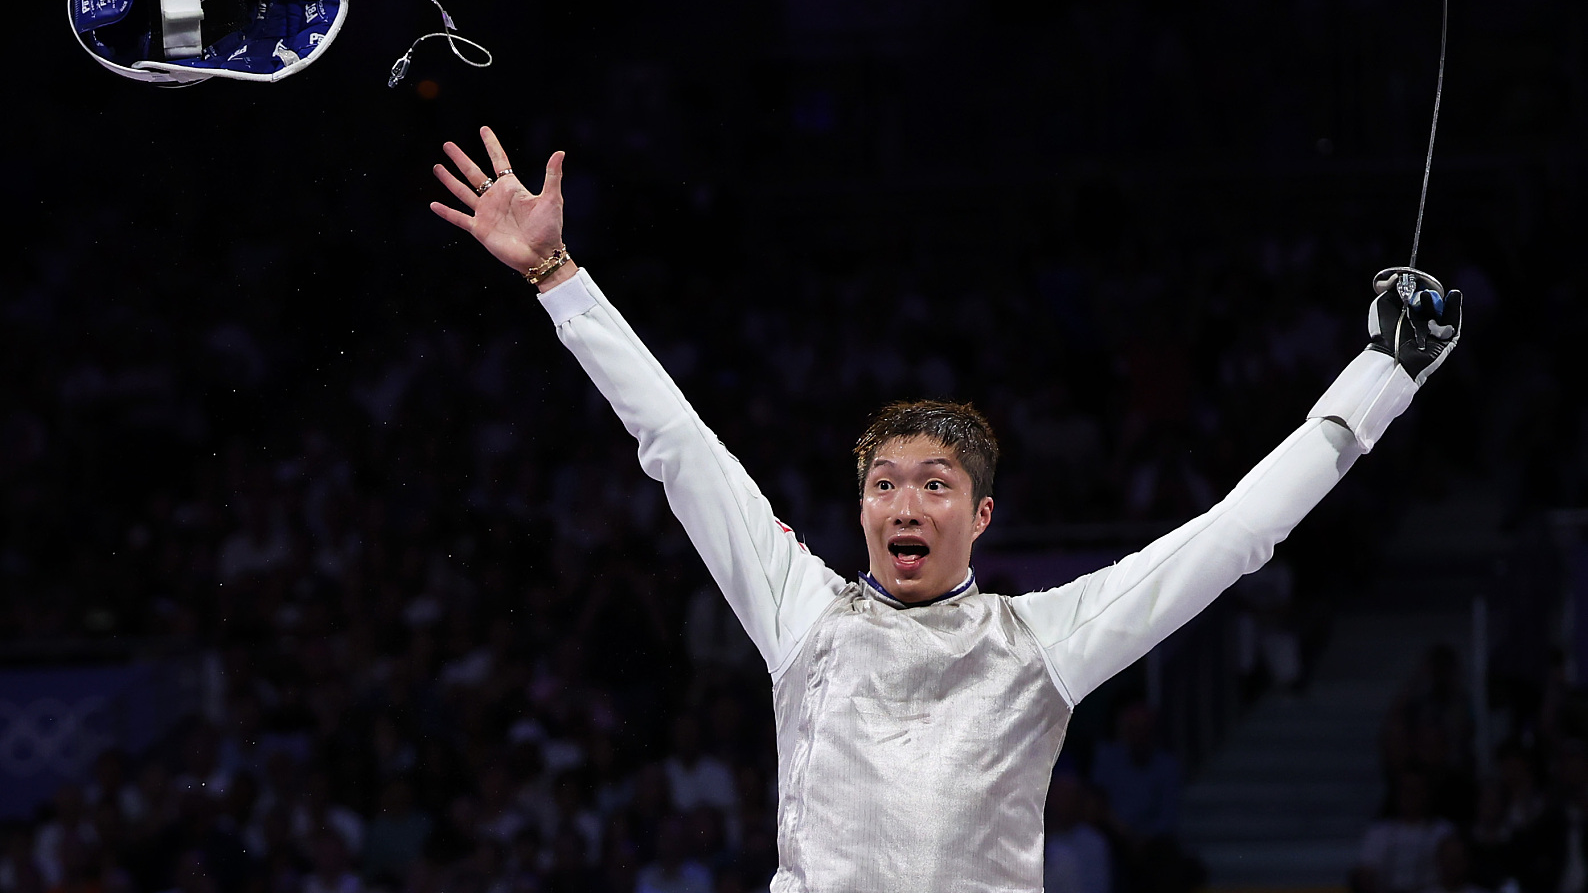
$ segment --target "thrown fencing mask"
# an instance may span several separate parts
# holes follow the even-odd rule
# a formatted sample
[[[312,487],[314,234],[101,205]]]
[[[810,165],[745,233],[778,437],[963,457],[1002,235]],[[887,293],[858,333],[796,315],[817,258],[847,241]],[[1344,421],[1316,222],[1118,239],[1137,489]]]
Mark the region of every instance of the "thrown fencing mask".
[[[301,70],[323,54],[343,25],[349,0],[68,0],[70,21],[80,43],[101,65],[125,77],[163,85],[184,85],[215,77],[271,83]]]

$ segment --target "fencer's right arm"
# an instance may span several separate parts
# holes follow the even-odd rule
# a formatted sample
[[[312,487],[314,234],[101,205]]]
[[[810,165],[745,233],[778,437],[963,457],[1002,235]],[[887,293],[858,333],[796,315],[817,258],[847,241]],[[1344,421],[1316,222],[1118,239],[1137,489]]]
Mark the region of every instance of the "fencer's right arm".
[[[748,475],[698,418],[673,382],[587,275],[568,259],[563,241],[563,199],[561,191],[563,152],[555,152],[548,160],[541,193],[532,193],[513,171],[507,154],[489,127],[480,130],[494,176],[487,174],[462,148],[448,141],[443,148],[458,174],[438,163],[433,172],[466,211],[435,201],[429,206],[438,216],[469,234],[498,259],[536,285],[561,338],[639,442],[639,458],[646,473],[663,483],[670,505],[776,679],[810,625],[842,587],[842,581],[800,545],[791,531],[779,522]]]
[[[775,677],[779,675],[805,634],[846,583],[806,549],[776,517],[750,476],[699,418],[674,382],[582,268],[575,276],[539,295],[556,326],[557,337],[573,354],[639,445],[639,460],[645,473],[663,484],[669,505]]]

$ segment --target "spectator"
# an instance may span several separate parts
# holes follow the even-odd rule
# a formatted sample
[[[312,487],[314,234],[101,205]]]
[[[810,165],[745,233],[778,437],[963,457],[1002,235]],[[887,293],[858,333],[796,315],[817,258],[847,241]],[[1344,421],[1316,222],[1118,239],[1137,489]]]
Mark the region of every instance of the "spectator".
[[[1098,743],[1093,761],[1092,781],[1106,797],[1110,811],[1129,837],[1136,842],[1171,837],[1177,828],[1181,782],[1177,758],[1159,744],[1155,736],[1155,721],[1150,708],[1143,702],[1133,702],[1124,707],[1117,718],[1115,740]]]
[[[1517,842],[1506,826],[1504,789],[1499,779],[1490,779],[1481,786],[1474,812],[1475,817],[1468,835],[1467,852],[1470,879],[1477,886],[1493,890],[1507,883],[1517,884],[1516,856]]]
[[[1414,752],[1415,764],[1428,779],[1432,799],[1430,806],[1433,813],[1463,827],[1470,825],[1477,796],[1476,783],[1472,775],[1470,765],[1457,763],[1457,746],[1448,740],[1446,728],[1441,724],[1420,720],[1414,725]]]
[[[551,827],[558,832],[571,829],[577,833],[584,842],[586,861],[593,863],[600,853],[602,824],[600,818],[589,805],[586,798],[586,789],[579,772],[563,772],[554,779],[552,797],[553,809]]]
[[[156,853],[173,854],[195,851],[201,854],[204,875],[224,893],[237,888],[250,873],[252,864],[243,840],[222,821],[222,803],[197,790],[191,790],[182,794],[177,819],[165,828],[148,846]]]
[[[1261,671],[1266,671],[1268,681],[1280,692],[1294,693],[1301,683],[1302,673],[1301,639],[1295,628],[1293,613],[1294,571],[1286,560],[1275,558],[1258,570],[1238,580],[1230,594],[1237,596],[1243,609],[1240,615],[1240,669],[1250,679]]]
[[[574,828],[563,828],[558,831],[552,843],[550,863],[545,875],[545,886],[548,893],[582,893],[595,889],[600,875],[588,862],[585,838]]]
[[[195,790],[214,798],[224,798],[231,782],[231,774],[219,762],[221,742],[216,729],[207,723],[199,723],[190,730],[184,743],[182,772],[175,777],[174,784],[179,792]]]
[[[440,824],[428,838],[425,850],[426,858],[440,866],[450,866],[465,858],[472,852],[479,821],[479,805],[476,797],[465,794],[456,796],[448,807]]]
[[[303,850],[292,834],[290,809],[286,804],[279,803],[257,814],[254,822],[242,833],[246,850],[271,864],[284,861],[294,864],[305,862]]]
[[[1439,738],[1448,752],[1445,762],[1454,767],[1470,767],[1473,742],[1473,721],[1471,713],[1471,696],[1461,678],[1460,660],[1454,648],[1442,643],[1431,648],[1425,656],[1417,673],[1399,696],[1391,721],[1403,723],[1410,731],[1414,741],[1423,730]]]
[[[527,819],[518,807],[513,786],[506,767],[499,764],[486,767],[480,777],[480,815],[478,831],[504,845],[510,844],[517,836],[519,830],[527,824]]]
[[[1074,775],[1062,774],[1055,777],[1050,785],[1047,803],[1044,888],[1052,893],[1112,893],[1112,854],[1105,837],[1085,820],[1087,792],[1082,782]]]
[[[1470,877],[1466,846],[1459,834],[1450,834],[1440,840],[1435,852],[1435,883],[1420,893],[1489,893],[1489,889],[1473,883]]]
[[[245,772],[234,776],[221,803],[220,825],[229,834],[242,836],[253,823],[260,801],[260,790],[259,783],[253,775]]]
[[[217,893],[218,888],[214,880],[209,874],[204,854],[197,849],[185,851],[178,857],[174,874],[174,885],[164,893]]]
[[[685,857],[704,866],[715,875],[722,867],[733,860],[726,834],[725,821],[722,812],[715,807],[703,803],[696,806],[684,815],[686,840]]]
[[[1578,738],[1565,738],[1556,743],[1554,765],[1554,796],[1551,803],[1538,820],[1532,833],[1522,839],[1523,851],[1519,856],[1523,871],[1522,881],[1526,887],[1558,893],[1583,893],[1588,890],[1588,741]]]
[[[361,878],[351,870],[347,844],[341,833],[331,829],[322,829],[313,835],[310,846],[313,856],[313,871],[304,880],[302,893],[362,893],[364,887]]]
[[[1390,815],[1372,822],[1364,836],[1357,865],[1352,873],[1351,886],[1354,893],[1418,893],[1438,883],[1435,857],[1439,843],[1456,829],[1446,820],[1431,814],[1428,777],[1415,770],[1405,770],[1398,776]]]
[[[655,845],[660,836],[661,826],[669,816],[674,814],[673,801],[665,768],[659,763],[646,763],[636,773],[633,799],[629,807],[628,812],[641,864],[651,861],[655,854]]]
[[[610,852],[604,861],[601,876],[607,890],[628,892],[637,890],[638,880],[637,867],[634,862],[634,855],[630,850]]]
[[[362,852],[364,832],[364,820],[357,812],[346,806],[332,801],[329,776],[323,771],[310,772],[305,788],[291,810],[292,833],[305,847],[319,849],[313,842],[320,830],[333,830],[341,836],[345,853]]]
[[[714,882],[710,870],[699,862],[686,857],[687,845],[685,837],[686,830],[683,818],[674,814],[662,822],[657,841],[655,860],[641,869],[637,875],[635,893],[713,893]]]
[[[126,812],[129,807],[129,801],[133,794],[133,788],[126,780],[127,760],[121,749],[112,747],[105,750],[95,757],[93,767],[93,781],[83,788],[85,803],[96,805],[106,803],[113,803],[119,811]]]
[[[757,661],[754,646],[717,588],[712,585],[696,589],[690,597],[687,608],[686,643],[693,665],[699,670],[742,670],[753,667]]]
[[[1111,837],[1119,848],[1120,888],[1135,893],[1186,893],[1203,882],[1205,871],[1198,860],[1183,851],[1176,838],[1181,781],[1178,760],[1157,741],[1153,713],[1144,702],[1128,702],[1117,717],[1115,740],[1098,743],[1093,756],[1092,781],[1106,798]]]
[[[234,583],[249,575],[267,573],[285,565],[293,558],[291,541],[282,519],[272,517],[273,513],[257,501],[246,502],[242,511],[242,526],[222,543],[216,562],[219,579],[225,583]]]
[[[57,848],[57,863],[60,874],[59,880],[49,888],[48,893],[101,893],[100,872],[101,868],[98,847],[75,834],[67,834],[62,837]]]
[[[74,784],[65,784],[58,788],[54,797],[54,817],[39,828],[34,841],[34,859],[47,889],[53,889],[62,883],[65,875],[64,854],[68,852],[80,852],[80,847],[97,842],[97,833],[90,814],[85,807],[82,788]]]
[[[399,776],[387,783],[381,792],[380,811],[368,826],[361,858],[362,868],[368,877],[392,880],[401,877],[404,872],[423,851],[432,827],[432,820],[414,807],[411,785]]]
[[[46,882],[35,858],[33,844],[29,834],[25,831],[11,831],[7,836],[5,850],[0,856],[0,891],[7,893],[45,893]]]
[[[627,807],[633,796],[633,774],[622,771],[618,749],[610,734],[597,732],[590,741],[590,775],[593,786],[593,805],[599,815],[609,816]]]
[[[1546,811],[1548,800],[1538,780],[1538,772],[1528,752],[1515,743],[1500,748],[1497,758],[1497,765],[1503,814],[1502,823],[1506,837],[1526,836]]]
[[[533,826],[527,826],[519,832],[507,857],[506,870],[510,883],[510,888],[519,893],[527,893],[540,890],[543,865],[542,842],[540,835]]]
[[[734,814],[737,803],[733,775],[726,765],[719,760],[703,752],[699,722],[693,714],[686,713],[673,720],[673,749],[664,766],[672,796],[673,809],[684,813],[699,804],[712,805],[730,815]]]

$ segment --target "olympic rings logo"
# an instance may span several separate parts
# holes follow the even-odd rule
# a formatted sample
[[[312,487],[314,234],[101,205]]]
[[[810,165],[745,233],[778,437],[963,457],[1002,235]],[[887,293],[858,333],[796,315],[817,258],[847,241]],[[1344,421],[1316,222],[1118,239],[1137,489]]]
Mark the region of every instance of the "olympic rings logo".
[[[105,697],[90,696],[69,704],[57,698],[43,697],[22,705],[0,699],[0,773],[14,777],[30,777],[46,770],[62,775],[73,776],[78,774],[106,747],[114,743],[114,737],[103,730],[107,721]]]

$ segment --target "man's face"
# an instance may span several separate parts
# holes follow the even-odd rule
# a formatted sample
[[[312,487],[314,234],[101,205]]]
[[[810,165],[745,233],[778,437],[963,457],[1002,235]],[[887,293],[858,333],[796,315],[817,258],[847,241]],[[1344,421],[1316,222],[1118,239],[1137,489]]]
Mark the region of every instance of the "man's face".
[[[971,480],[952,449],[925,436],[888,441],[878,450],[868,470],[861,501],[861,522],[866,539],[871,575],[890,593],[904,602],[919,602],[939,596],[961,584],[968,569],[972,545],[991,521],[993,503],[990,497],[975,501]]]

